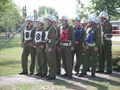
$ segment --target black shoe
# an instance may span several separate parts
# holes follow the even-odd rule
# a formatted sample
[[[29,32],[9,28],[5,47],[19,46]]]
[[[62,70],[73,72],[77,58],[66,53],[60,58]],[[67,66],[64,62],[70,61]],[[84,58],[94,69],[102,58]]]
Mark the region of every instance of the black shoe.
[[[89,71],[90,71],[90,69],[86,70]]]
[[[77,76],[79,77],[84,77],[84,73],[83,75],[82,73]]]
[[[104,73],[106,74],[112,74],[112,71],[108,71],[106,72]]]
[[[20,75],[28,75],[28,72],[22,72],[20,73],[18,74]]]
[[[104,70],[97,70],[96,73],[104,73]]]
[[[55,77],[48,77],[47,80],[55,80],[57,78]]]
[[[91,75],[91,77],[97,77],[95,75]]]
[[[46,74],[46,78],[49,78],[51,76],[47,75]]]
[[[68,74],[66,72],[63,76],[62,74],[62,77],[68,77]]]
[[[94,72],[93,74],[92,72],[91,77],[96,77]]]
[[[73,79],[72,75],[71,75],[67,77],[69,78],[67,79]]]
[[[35,74],[31,72],[30,74],[29,72],[29,75],[33,75]]]
[[[79,74],[79,72],[76,72],[75,75],[78,76]]]
[[[45,77],[46,79],[47,75],[45,74],[44,74],[40,76],[44,78]]]
[[[61,75],[61,73],[56,73],[56,75]]]
[[[84,75],[87,75],[87,73],[84,73]]]
[[[35,76],[42,76],[40,75],[42,74],[39,73],[35,74]]]

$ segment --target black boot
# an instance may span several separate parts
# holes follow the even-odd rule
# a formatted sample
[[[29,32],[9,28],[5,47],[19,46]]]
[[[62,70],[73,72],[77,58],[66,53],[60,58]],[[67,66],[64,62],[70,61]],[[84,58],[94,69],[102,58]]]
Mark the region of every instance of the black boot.
[[[57,78],[55,77],[48,77],[47,80],[55,80]]]
[[[66,72],[63,76],[62,74],[62,77],[68,77],[68,74]]]
[[[81,73],[77,76],[80,77],[84,77],[85,74]]]
[[[40,75],[42,74],[39,73],[35,74],[35,76],[42,76]]]
[[[104,73],[104,70],[97,70],[96,73]]]
[[[72,75],[68,75],[68,79],[73,79]]]
[[[28,75],[28,72],[22,72],[20,73],[18,74],[20,75]]]
[[[112,71],[108,71],[106,72],[104,73],[106,74],[112,74]]]
[[[34,73],[32,72],[30,72],[29,75],[34,75]]]

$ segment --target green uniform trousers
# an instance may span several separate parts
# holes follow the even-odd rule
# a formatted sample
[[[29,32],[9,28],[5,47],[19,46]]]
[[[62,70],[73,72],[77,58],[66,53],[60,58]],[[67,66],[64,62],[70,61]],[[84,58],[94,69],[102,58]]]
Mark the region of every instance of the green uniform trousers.
[[[56,74],[61,74],[61,53],[60,52],[56,50]]]
[[[72,68],[73,70],[72,65],[72,51],[70,50],[71,46],[61,46],[61,55],[62,53],[63,66],[67,75],[70,76],[72,75]]]
[[[98,53],[96,51],[95,53],[93,49],[95,48],[93,47],[87,47],[89,48],[85,51],[84,55],[85,53],[84,58],[83,64],[83,68],[81,72],[81,73],[85,74],[89,68],[90,66],[92,68],[91,71],[94,76],[95,74],[97,62],[98,55],[97,57]]]
[[[22,68],[23,72],[28,72],[28,59],[29,53],[31,55],[31,59],[30,70],[31,73],[34,73],[35,65],[35,58],[36,52],[35,48],[31,46],[31,48],[27,43],[23,49],[22,56]]]
[[[107,69],[108,73],[110,71],[111,73],[112,69],[112,53],[111,49],[112,41],[110,40],[103,40],[104,43],[102,45],[102,53],[101,57],[102,56],[100,61],[99,59],[99,70],[104,70],[105,62],[106,60]]]
[[[49,75],[50,77],[56,77],[56,47],[53,47],[51,52],[49,52],[46,50],[47,62],[48,62],[48,67],[49,67]],[[46,49],[47,49],[47,48]]]
[[[47,75],[47,61],[45,57],[45,49],[43,48],[37,47],[36,49],[37,55],[38,69],[38,73],[42,75]]]
[[[80,68],[80,66],[83,62],[83,49],[82,45],[78,44],[79,45],[75,45],[74,50],[72,53],[72,62],[74,66],[74,57],[76,53],[76,59],[75,68],[75,72],[79,72]]]

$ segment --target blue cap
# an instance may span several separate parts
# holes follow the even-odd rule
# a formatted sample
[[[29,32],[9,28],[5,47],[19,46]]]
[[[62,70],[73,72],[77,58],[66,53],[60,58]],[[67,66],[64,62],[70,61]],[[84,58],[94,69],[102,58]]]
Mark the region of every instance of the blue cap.
[[[45,18],[48,19],[51,21],[52,21],[52,15],[51,17],[50,15]]]
[[[75,17],[74,21],[75,20],[80,21],[80,18],[79,17]]]
[[[68,20],[67,16],[62,16],[60,20]]]

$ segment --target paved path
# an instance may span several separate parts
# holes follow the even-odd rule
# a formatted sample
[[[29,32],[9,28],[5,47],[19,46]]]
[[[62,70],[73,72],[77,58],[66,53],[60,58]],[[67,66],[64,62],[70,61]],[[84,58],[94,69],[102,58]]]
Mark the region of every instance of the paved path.
[[[9,76],[0,76],[0,87],[3,86],[14,86],[19,84],[23,84],[38,83],[43,83],[50,82],[46,80],[46,79],[38,77],[39,76],[36,76],[32,75],[34,76],[26,75],[11,75]],[[84,87],[85,89],[85,85],[82,84],[81,81],[97,80],[102,81],[106,81],[111,82],[111,81],[117,83],[115,84],[119,84],[120,86],[120,82],[116,82],[113,80],[119,78],[120,78],[120,73],[116,72],[112,72],[114,73],[110,75],[100,74],[96,74],[97,77],[94,78],[90,77],[90,72],[88,72],[88,76],[86,76],[86,78],[74,76],[74,78],[72,80],[79,82],[80,82],[80,86]],[[54,81],[60,80],[64,81],[69,82],[69,80],[65,78],[59,76],[59,78],[57,75],[57,79]]]

